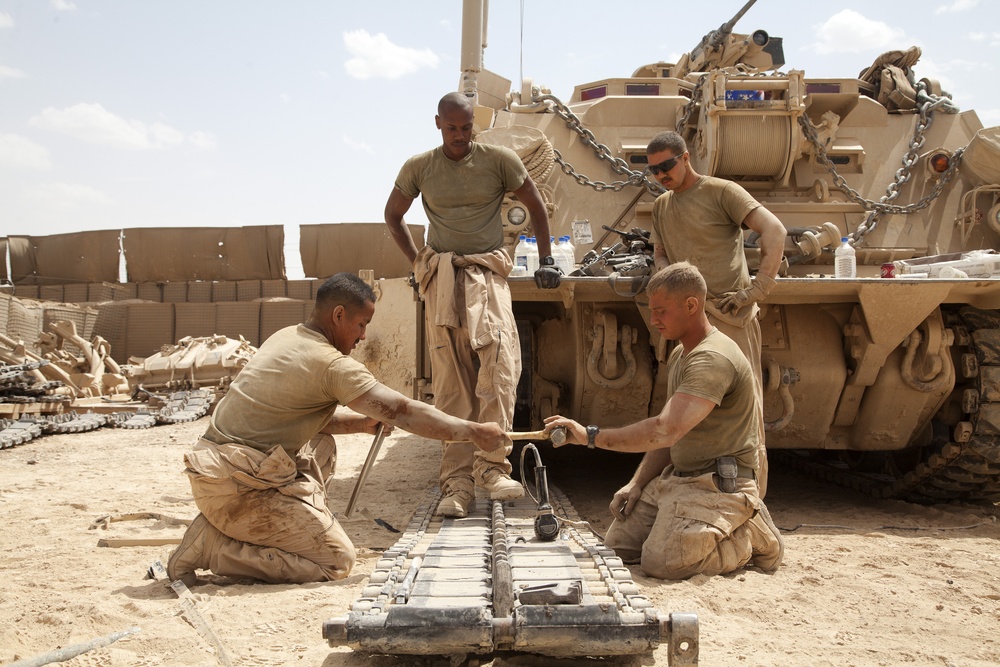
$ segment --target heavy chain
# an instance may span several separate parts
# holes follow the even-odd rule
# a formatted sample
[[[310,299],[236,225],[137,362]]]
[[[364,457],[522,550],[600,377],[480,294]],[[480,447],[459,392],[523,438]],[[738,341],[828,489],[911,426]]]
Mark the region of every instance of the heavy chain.
[[[699,101],[701,91],[708,76],[707,73],[700,76],[692,92],[689,100],[685,106],[682,116],[677,122],[675,129],[677,133],[683,135],[683,130],[686,126],[694,110],[697,106]]]
[[[940,177],[929,193],[913,204],[901,205],[891,203],[899,196],[901,187],[911,179],[913,166],[918,162],[918,153],[925,143],[925,135],[933,119],[931,112],[942,106],[947,112],[955,108],[948,98],[929,95],[921,87],[919,115],[907,153],[902,157],[902,166],[895,173],[893,182],[887,186],[885,195],[877,201],[867,199],[848,185],[846,179],[836,171],[836,167],[828,155],[825,146],[819,139],[816,128],[804,113],[798,120],[807,139],[813,144],[817,161],[830,173],[836,186],[851,200],[869,212],[868,216],[849,237],[852,245],[858,245],[866,235],[877,227],[879,216],[883,214],[906,215],[925,208],[940,195],[956,173],[965,148],[954,151],[948,168]]]
[[[554,158],[564,173],[572,177],[581,185],[591,187],[599,192],[608,191],[619,192],[628,186],[645,187],[654,197],[666,191],[660,184],[647,178],[644,171],[632,170],[624,160],[614,155],[609,147],[597,141],[593,132],[583,126],[579,117],[566,105],[554,95],[544,94],[532,100],[541,103],[549,103],[549,107],[566,122],[567,127],[579,135],[583,144],[591,148],[600,160],[607,161],[614,172],[626,176],[626,180],[607,182],[593,180],[574,169],[573,165],[564,160],[557,149],[553,149]]]

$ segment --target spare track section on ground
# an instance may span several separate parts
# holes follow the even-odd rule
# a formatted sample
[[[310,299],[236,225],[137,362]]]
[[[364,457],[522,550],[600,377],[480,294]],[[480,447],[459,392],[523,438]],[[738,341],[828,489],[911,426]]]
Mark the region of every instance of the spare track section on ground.
[[[695,614],[662,614],[643,596],[622,561],[588,528],[563,522],[558,539],[542,542],[533,532],[537,505],[529,498],[506,502],[478,500],[478,508],[463,519],[433,517],[440,495],[436,490],[423,501],[401,538],[377,563],[369,581],[347,616],[324,622],[323,633],[331,646],[347,646],[372,653],[438,655],[487,654],[497,651],[518,651],[560,657],[650,654],[660,643],[669,643],[671,665],[696,665],[698,657],[698,622]],[[550,502],[557,516],[580,522],[573,508],[561,492],[550,488]]]

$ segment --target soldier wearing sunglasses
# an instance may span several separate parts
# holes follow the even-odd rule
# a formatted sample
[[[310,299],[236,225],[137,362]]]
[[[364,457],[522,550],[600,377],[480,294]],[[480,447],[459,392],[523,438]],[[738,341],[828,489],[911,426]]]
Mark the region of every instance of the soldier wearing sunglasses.
[[[667,131],[656,134],[647,146],[648,174],[668,190],[654,202],[651,239],[654,245],[654,260],[657,270],[675,262],[688,261],[699,269],[707,282],[708,296],[705,307],[710,322],[737,343],[750,362],[755,376],[758,398],[763,401],[763,387],[761,373],[761,340],[757,302],[764,300],[773,287],[782,258],[786,230],[778,218],[759,203],[741,186],[733,182],[697,173],[691,164],[685,141],[677,132]],[[749,274],[743,248],[743,226],[759,234],[760,266],[754,279]],[[765,452],[761,443],[758,482],[761,497],[765,495],[767,476]]]

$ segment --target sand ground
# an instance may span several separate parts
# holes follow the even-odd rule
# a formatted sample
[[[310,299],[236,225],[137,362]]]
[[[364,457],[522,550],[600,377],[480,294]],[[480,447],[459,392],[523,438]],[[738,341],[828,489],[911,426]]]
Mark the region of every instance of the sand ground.
[[[633,566],[634,579],[662,612],[691,611],[700,617],[701,665],[941,665],[959,667],[1000,664],[1000,507],[967,505],[919,506],[896,501],[877,501],[774,465],[768,501],[775,522],[786,531],[786,564],[773,576],[751,569],[725,576],[677,582],[651,581]],[[98,539],[179,537],[183,529],[157,520],[115,522],[104,529],[90,527],[100,516],[147,512],[191,519],[196,513],[180,458],[208,422],[135,431],[109,429],[78,435],[47,436],[0,452],[0,515],[3,519],[0,558],[0,665],[138,626],[140,632],[62,663],[73,667],[220,665],[211,645],[180,614],[179,600],[163,583],[143,578],[149,563],[167,556],[172,546],[99,548]],[[209,583],[192,589],[199,610],[218,637],[233,665],[291,665],[330,667],[449,664],[448,659],[373,656],[328,646],[321,636],[322,621],[345,614],[363,586],[381,550],[393,544],[397,536],[363,517],[344,524],[361,553],[355,574],[344,582],[303,585],[263,585],[208,576]],[[404,527],[417,501],[436,483],[438,444],[399,431],[387,438],[359,505],[394,526]],[[551,484],[561,487],[599,533],[607,529],[609,496],[629,476],[634,460],[581,449],[561,449],[546,460]],[[342,512],[371,441],[371,436],[341,436],[333,508]],[[529,655],[506,654],[471,659],[473,664],[514,665],[577,664]],[[667,665],[666,648],[653,654],[612,664]]]

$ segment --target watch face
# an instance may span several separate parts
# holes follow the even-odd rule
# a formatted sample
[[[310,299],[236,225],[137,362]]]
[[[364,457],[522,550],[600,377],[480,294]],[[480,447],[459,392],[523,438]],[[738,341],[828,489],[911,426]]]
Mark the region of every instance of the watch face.
[[[548,256],[541,259],[540,264],[546,266],[552,266],[555,264],[555,260],[552,256]]]

